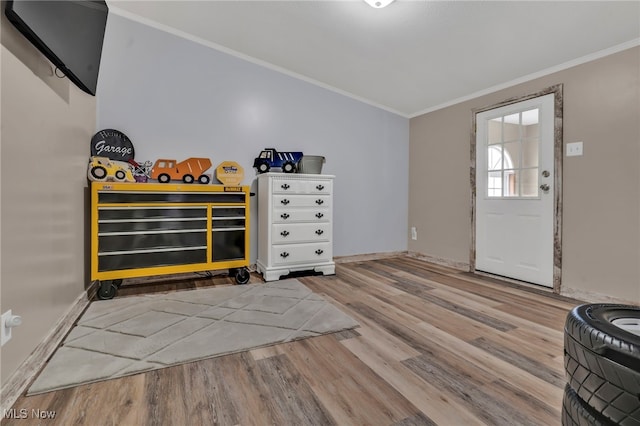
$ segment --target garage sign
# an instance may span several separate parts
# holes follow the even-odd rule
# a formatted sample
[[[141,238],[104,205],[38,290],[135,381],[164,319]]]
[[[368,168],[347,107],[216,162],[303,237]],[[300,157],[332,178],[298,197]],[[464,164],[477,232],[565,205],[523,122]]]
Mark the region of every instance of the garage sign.
[[[91,156],[107,157],[112,160],[125,161],[134,159],[135,152],[131,141],[125,134],[117,130],[111,129],[104,129],[95,134],[91,140]]]

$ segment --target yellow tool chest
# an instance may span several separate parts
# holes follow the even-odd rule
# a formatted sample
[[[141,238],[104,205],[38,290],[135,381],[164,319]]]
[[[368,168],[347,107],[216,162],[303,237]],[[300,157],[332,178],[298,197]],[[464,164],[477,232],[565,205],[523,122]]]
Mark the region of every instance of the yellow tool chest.
[[[91,182],[91,280],[99,281],[98,298],[109,299],[114,297],[123,279],[147,276],[228,269],[238,283],[243,284],[249,281],[249,202],[250,194],[248,186],[237,186],[181,184]]]

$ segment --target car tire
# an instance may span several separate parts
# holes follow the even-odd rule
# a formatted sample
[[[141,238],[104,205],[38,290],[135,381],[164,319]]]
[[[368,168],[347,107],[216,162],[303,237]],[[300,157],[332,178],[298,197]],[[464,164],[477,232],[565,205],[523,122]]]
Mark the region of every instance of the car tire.
[[[614,304],[587,304],[576,307],[568,314],[565,324],[564,361],[568,384],[582,400],[597,413],[612,422],[619,424],[640,424],[640,337],[615,324],[620,319],[640,318],[640,307]]]
[[[576,392],[567,384],[565,387],[563,399],[561,419],[561,424],[564,426],[607,426],[613,424],[604,418],[579,398]]]

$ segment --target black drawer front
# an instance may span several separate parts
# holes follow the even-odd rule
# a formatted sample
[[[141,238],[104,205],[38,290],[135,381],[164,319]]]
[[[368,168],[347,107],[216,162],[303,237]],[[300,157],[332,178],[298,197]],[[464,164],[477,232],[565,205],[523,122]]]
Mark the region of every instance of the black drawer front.
[[[100,272],[164,266],[172,266],[190,264],[206,263],[207,259],[206,254],[206,248],[199,250],[190,250],[166,252],[132,254],[99,256],[98,261],[98,269]]]
[[[207,230],[207,222],[205,217],[205,220],[187,220],[175,221],[171,220],[155,221],[149,221],[131,222],[125,221],[121,222],[101,223],[98,224],[98,230],[99,234],[107,232],[125,232],[148,231],[173,230]]]
[[[245,253],[245,230],[237,230],[235,231],[222,231],[212,232],[213,246],[212,257],[212,261],[219,261],[244,259]]]
[[[218,219],[212,221],[212,227],[215,231],[216,229],[233,228],[237,228],[239,227],[244,228],[245,224],[245,219]]]
[[[244,207],[218,207],[216,206],[212,208],[212,217],[245,217],[245,211]]]
[[[154,249],[179,248],[192,247],[202,247],[207,245],[206,232],[198,232],[176,233],[150,234],[123,235],[109,236],[102,236],[98,238],[98,254],[113,252]]]
[[[206,207],[190,208],[167,208],[163,207],[153,208],[119,207],[117,208],[98,208],[98,214],[99,220],[143,219],[170,218],[207,218]]]
[[[121,192],[100,192],[98,195],[98,203],[102,204],[107,203],[201,203],[233,203],[244,204],[246,193],[227,193],[223,192],[217,193],[185,193],[141,192],[137,193]]]

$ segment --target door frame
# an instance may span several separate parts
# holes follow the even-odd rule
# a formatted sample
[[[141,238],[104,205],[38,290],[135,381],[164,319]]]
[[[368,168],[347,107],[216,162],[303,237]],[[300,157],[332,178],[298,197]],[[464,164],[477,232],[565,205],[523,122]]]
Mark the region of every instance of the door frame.
[[[550,94],[554,94],[554,189],[555,193],[553,207],[554,211],[553,226],[553,239],[554,243],[553,252],[553,292],[560,294],[562,269],[562,213],[563,209],[562,202],[563,138],[563,84],[558,84],[546,88],[538,92],[510,98],[501,102],[480,108],[472,109],[472,120],[470,150],[471,154],[470,178],[471,194],[471,239],[469,263],[470,272],[476,273],[476,149],[477,124],[476,119],[476,114]]]

